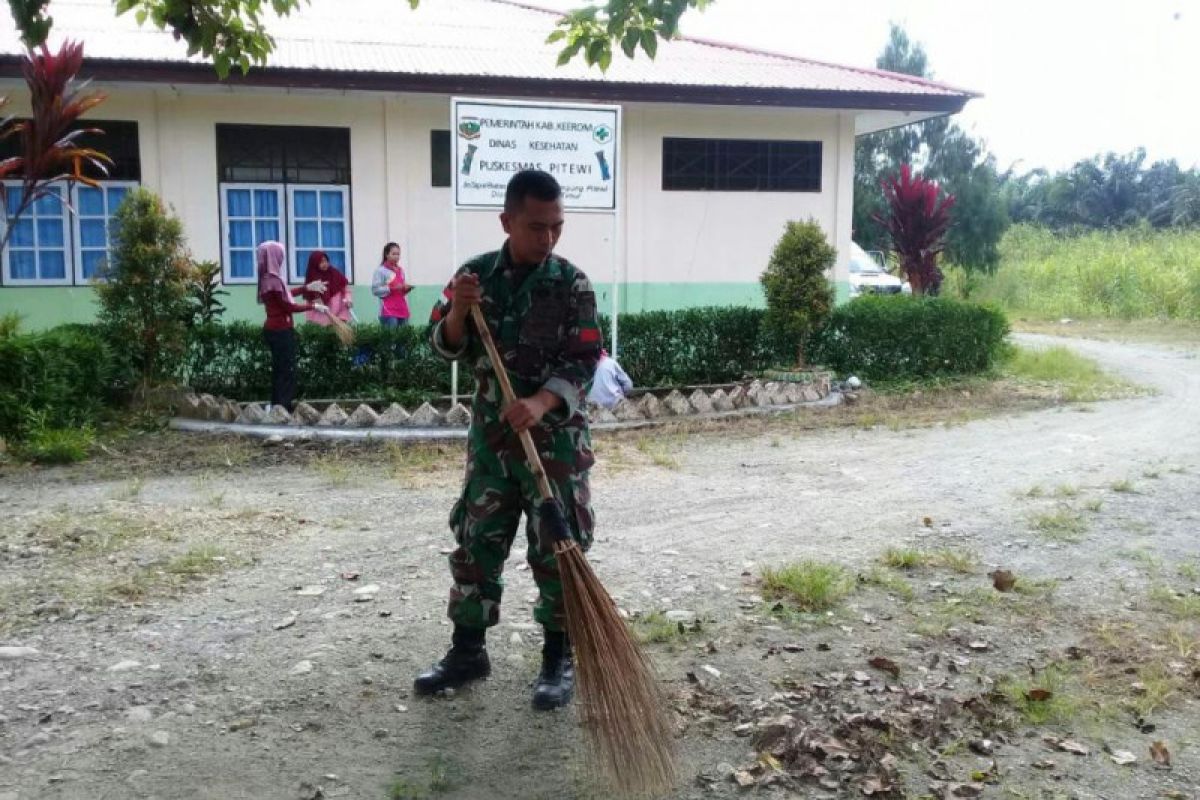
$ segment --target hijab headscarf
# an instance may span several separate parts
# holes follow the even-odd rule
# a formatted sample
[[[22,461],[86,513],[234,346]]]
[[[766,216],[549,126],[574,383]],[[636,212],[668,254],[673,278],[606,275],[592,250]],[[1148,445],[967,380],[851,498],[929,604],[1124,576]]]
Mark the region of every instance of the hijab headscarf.
[[[327,253],[318,250],[311,253],[308,259],[305,280],[306,285],[318,280],[325,282],[327,287],[324,293],[305,292],[305,297],[311,301],[318,299],[326,305],[330,304],[332,297],[339,295],[343,292],[348,284],[348,281],[341,271],[331,264],[327,270],[320,269],[320,263],[327,258]]]
[[[286,296],[288,292],[283,273],[283,266],[285,262],[285,251],[283,245],[276,241],[265,241],[257,247],[258,303],[265,303],[265,297],[272,292],[281,292]]]

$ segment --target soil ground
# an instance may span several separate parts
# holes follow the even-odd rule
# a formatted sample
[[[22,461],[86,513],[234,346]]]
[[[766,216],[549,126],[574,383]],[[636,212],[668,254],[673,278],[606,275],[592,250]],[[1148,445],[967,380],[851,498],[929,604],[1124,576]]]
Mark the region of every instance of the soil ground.
[[[1078,339],[1068,345],[1155,394],[1090,404],[1058,403],[1046,395],[982,383],[905,397],[864,396],[856,406],[735,423],[602,437],[593,491],[599,529],[591,561],[653,655],[675,709],[682,763],[677,798],[794,797],[1194,798],[1200,781],[1200,506],[1200,360],[1192,349]],[[494,677],[451,698],[412,698],[411,678],[446,648],[447,513],[459,487],[460,447],[281,445],[156,433],[108,444],[108,454],[80,466],[51,470],[5,467],[0,479],[0,647],[0,664],[0,800],[68,798],[607,798],[583,768],[574,712],[536,714],[527,703],[541,636],[530,620],[534,585],[520,557],[510,559],[502,623],[490,636]],[[794,574],[764,585],[763,572],[805,562]]]

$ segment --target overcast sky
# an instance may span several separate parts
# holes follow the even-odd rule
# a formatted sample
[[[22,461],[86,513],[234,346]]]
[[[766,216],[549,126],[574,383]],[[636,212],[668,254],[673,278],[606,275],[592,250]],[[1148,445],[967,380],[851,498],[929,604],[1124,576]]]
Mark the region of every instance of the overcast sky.
[[[1143,145],[1151,159],[1177,158],[1184,167],[1200,165],[1200,2],[1191,0],[842,0],[716,0],[710,10],[685,16],[683,33],[850,65],[871,67],[885,43],[890,19],[902,24],[911,37],[924,45],[937,80],[984,93],[984,98],[970,102],[959,121],[986,140],[1002,169],[1020,160],[1019,170],[1042,166],[1058,169],[1103,150],[1128,151]],[[533,0],[536,4],[561,8],[577,7],[580,0]]]

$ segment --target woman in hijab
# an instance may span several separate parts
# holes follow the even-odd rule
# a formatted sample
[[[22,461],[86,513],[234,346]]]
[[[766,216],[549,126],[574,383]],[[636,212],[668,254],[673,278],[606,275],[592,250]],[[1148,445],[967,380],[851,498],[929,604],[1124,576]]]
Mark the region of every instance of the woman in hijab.
[[[351,290],[347,279],[341,271],[331,265],[326,254],[322,251],[313,251],[308,258],[305,280],[306,288],[303,295],[310,302],[319,302],[328,307],[329,314],[314,310],[305,313],[307,321],[324,327],[330,325],[329,313],[344,322],[348,322],[350,318],[350,310],[353,304]],[[327,288],[322,292],[309,291],[306,286],[316,282],[324,283]]]
[[[292,296],[307,292],[322,293],[327,289],[326,283],[319,280],[288,290],[284,276],[285,251],[283,245],[275,241],[265,241],[257,247],[258,300],[265,308],[264,338],[271,352],[272,364],[272,388],[271,405],[283,405],[290,413],[296,392],[296,337],[292,314],[314,310],[322,312],[329,310],[321,301],[298,304],[292,302]]]

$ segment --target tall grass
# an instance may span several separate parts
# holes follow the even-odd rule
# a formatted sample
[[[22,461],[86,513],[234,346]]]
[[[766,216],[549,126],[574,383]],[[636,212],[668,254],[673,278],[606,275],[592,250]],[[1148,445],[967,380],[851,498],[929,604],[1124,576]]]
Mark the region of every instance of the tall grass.
[[[1060,235],[1028,224],[1010,227],[1001,242],[1001,264],[995,275],[967,280],[957,269],[949,272],[947,288],[960,292],[969,286],[971,299],[994,302],[1010,312],[1039,317],[1107,318],[1131,319],[1154,318],[1200,320],[1200,231],[1158,231],[1147,228],[1091,232],[1072,236]]]

